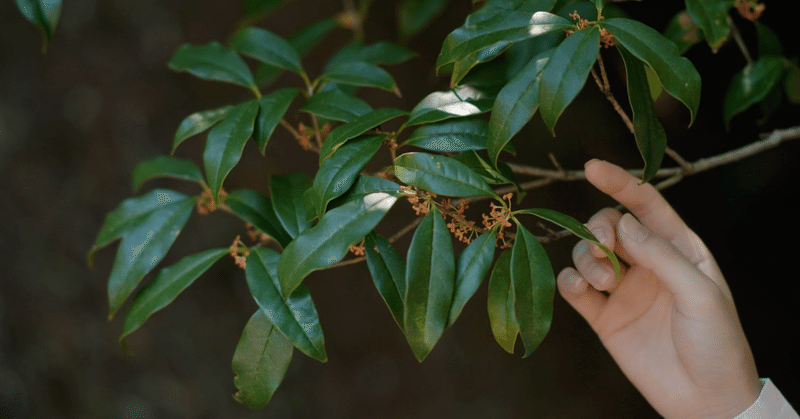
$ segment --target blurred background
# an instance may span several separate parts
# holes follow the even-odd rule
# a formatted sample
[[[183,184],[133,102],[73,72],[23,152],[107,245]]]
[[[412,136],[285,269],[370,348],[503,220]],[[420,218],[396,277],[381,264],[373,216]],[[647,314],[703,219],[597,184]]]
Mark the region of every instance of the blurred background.
[[[127,356],[117,345],[124,316],[107,322],[106,284],[117,246],[99,251],[92,271],[85,258],[107,213],[132,195],[130,173],[138,162],[158,154],[168,154],[177,124],[190,113],[248,99],[248,90],[172,72],[165,65],[180,44],[227,40],[242,14],[239,2],[204,0],[66,0],[48,53],[41,55],[39,35],[9,1],[0,1],[0,418],[506,418],[659,417],[617,367],[588,325],[557,293],[551,330],[535,353],[523,360],[521,343],[512,356],[495,344],[487,319],[485,282],[424,363],[418,363],[373,285],[364,263],[315,273],[307,278],[325,333],[329,361],[323,365],[297,351],[284,381],[266,408],[255,412],[235,402],[231,359],[243,327],[256,308],[241,271],[226,257],[127,340],[135,356]],[[797,314],[798,195],[800,144],[798,140],[731,165],[693,176],[664,191],[664,195],[711,249],[728,280],[761,377],[769,377],[790,401],[799,408]],[[798,125],[798,106],[788,106],[760,126],[758,106],[734,119],[730,132],[722,124],[722,96],[733,74],[746,63],[731,41],[714,55],[703,42],[687,52],[703,77],[701,109],[694,125],[687,129],[688,113],[679,103],[663,94],[657,107],[672,146],[690,161],[717,154],[757,140],[759,133]],[[550,168],[549,152],[567,169],[579,169],[594,156],[630,168],[642,167],[634,139],[591,81],[559,121],[552,138],[538,116],[514,139],[519,162]],[[444,14],[408,43],[420,56],[390,69],[403,93],[402,99],[378,90],[363,90],[360,96],[375,107],[391,106],[410,110],[425,94],[448,87],[449,77],[436,77],[432,69],[442,41],[472,10],[469,0],[453,0]],[[244,187],[266,192],[268,175],[302,170],[313,176],[316,157],[300,149],[282,127],[277,129],[263,158],[251,143],[225,184],[228,190]],[[193,216],[161,266],[200,250],[229,245],[245,226],[226,213]],[[584,221],[601,208],[616,204],[582,181],[533,190],[524,205],[554,208]],[[293,0],[258,24],[284,36],[343,9],[340,1]],[[374,2],[365,27],[367,43],[397,39],[397,0]],[[662,31],[683,1],[620,3],[623,10]],[[337,28],[303,60],[312,78],[352,33]],[[798,54],[796,36],[776,2],[769,1],[762,21],[778,32],[790,57]],[[570,253],[577,239],[570,237],[545,246],[557,272],[571,264]],[[378,227],[389,235],[415,217],[403,202]],[[617,99],[626,98],[616,53],[605,51]],[[176,155],[200,163],[204,138],[194,138],[183,144]],[[165,180],[148,183],[147,188],[162,186],[193,194],[201,192],[193,185]],[[753,25],[738,19],[744,38],[755,52]],[[299,86],[296,75],[283,75],[275,86]],[[397,244],[404,251],[411,236]],[[292,121],[298,100],[288,114]],[[675,165],[665,157],[664,168]]]

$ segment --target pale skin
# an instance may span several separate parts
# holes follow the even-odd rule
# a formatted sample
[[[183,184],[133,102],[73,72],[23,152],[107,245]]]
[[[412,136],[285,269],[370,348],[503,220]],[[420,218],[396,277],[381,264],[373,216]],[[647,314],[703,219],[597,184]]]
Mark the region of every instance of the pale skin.
[[[700,239],[683,221],[651,184],[639,185],[639,180],[613,164],[598,160],[592,160],[586,164],[586,177],[593,185],[625,206],[633,215],[608,208],[601,210],[588,221],[587,226],[603,244],[614,250],[630,267],[622,269],[622,277],[618,285],[609,260],[597,246],[583,239],[572,251],[575,268],[569,267],[561,271],[557,280],[559,292],[588,322],[624,373],[659,414],[667,418],[733,418],[748,408],[758,397],[761,387],[752,352],[743,332],[729,288],[711,253]]]

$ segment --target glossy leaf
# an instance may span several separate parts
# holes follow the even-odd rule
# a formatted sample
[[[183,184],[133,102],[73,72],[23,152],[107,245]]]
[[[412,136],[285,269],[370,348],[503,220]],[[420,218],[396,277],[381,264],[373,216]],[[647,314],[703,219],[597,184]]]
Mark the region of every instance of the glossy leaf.
[[[380,108],[358,117],[349,122],[338,127],[331,131],[323,143],[319,153],[319,163],[322,164],[324,160],[328,159],[332,154],[348,141],[368,131],[377,127],[381,124],[400,116],[409,114],[405,111],[392,108]]]
[[[795,104],[800,104],[800,67],[795,63],[787,61],[787,68],[784,80],[784,89],[788,100]]]
[[[338,83],[357,86],[374,87],[380,88],[392,92],[396,92],[397,87],[395,81],[389,73],[376,65],[365,62],[347,62],[338,64],[320,76],[321,80],[333,81]]]
[[[198,182],[201,186],[205,185],[202,174],[197,166],[189,160],[185,160],[169,156],[162,155],[151,158],[140,163],[134,168],[132,175],[132,182],[134,191],[138,191],[141,185],[148,180],[163,177],[167,177]]]
[[[497,184],[514,183],[513,177],[507,177],[505,171],[492,166],[488,159],[479,154],[473,150],[461,153],[451,157],[465,165],[483,178],[488,184]],[[502,162],[498,163],[498,168],[507,168],[509,167]],[[508,168],[509,173],[513,174]]]
[[[288,109],[298,92],[297,88],[283,88],[263,96],[259,101],[259,108],[258,115],[255,122],[253,136],[260,151],[264,155],[266,146],[274,130]]]
[[[727,39],[730,33],[730,28],[727,22],[727,10],[729,6],[724,1],[714,0],[685,0],[686,8],[687,12],[703,31],[704,36],[712,50],[716,52]]]
[[[387,305],[391,313],[401,330],[404,326],[403,314],[404,310],[405,283],[406,267],[405,262],[394,246],[385,237],[373,232],[366,236],[364,244],[367,264],[377,290]]]
[[[765,98],[777,83],[781,81],[783,73],[785,59],[781,56],[765,55],[747,66],[741,71],[734,75],[724,100],[723,113],[726,128],[730,123],[732,117]]]
[[[430,24],[430,22],[444,11],[448,3],[448,0],[404,0],[400,3],[398,15],[400,35],[402,39],[407,39],[417,34]]]
[[[458,317],[466,304],[477,290],[490,268],[493,260],[496,238],[496,231],[489,230],[476,238],[465,248],[456,260],[454,293],[447,320],[446,327],[450,327]]]
[[[56,28],[60,15],[62,4],[62,0],[16,0],[17,7],[27,20],[36,26],[42,33],[42,53],[46,52],[53,34]]]
[[[349,122],[372,111],[371,106],[362,100],[352,96],[337,89],[318,93],[310,97],[306,102],[299,110],[305,112],[325,118],[345,122]]]
[[[495,98],[483,90],[471,86],[463,85],[451,90],[431,93],[418,103],[411,112],[405,125],[409,126],[440,121],[445,119],[479,114],[490,110]]]
[[[282,381],[290,365],[294,349],[292,343],[286,339],[268,319],[262,310],[258,309],[250,318],[240,338],[233,356],[232,367],[234,374],[234,383],[238,390],[233,396],[237,401],[252,409],[259,409],[265,406],[270,400]]]
[[[618,282],[621,278],[619,261],[613,251],[601,243],[596,238],[586,226],[572,217],[550,209],[528,208],[514,211],[514,214],[530,214],[551,222],[560,226],[572,232],[575,236],[592,242],[600,247],[612,263],[615,274]]]
[[[460,197],[482,196],[497,197],[489,185],[476,173],[460,162],[448,157],[421,152],[413,152],[400,155],[394,161],[394,174],[402,183],[441,195]]]
[[[453,64],[453,68],[451,78],[451,85],[457,86],[469,72],[473,68],[477,65],[494,59],[496,58],[508,49],[513,44],[506,41],[499,41],[479,51],[473,53],[462,59],[457,61]]]
[[[699,106],[701,86],[700,76],[695,68],[687,58],[680,56],[680,52],[675,45],[652,28],[634,20],[623,18],[613,18],[602,21],[601,25],[615,36],[617,42],[622,45],[635,56],[653,69],[667,92],[680,101],[689,109],[691,117],[690,124],[694,121]]]
[[[234,51],[213,40],[205,45],[197,46],[186,44],[181,45],[174,55],[169,63],[169,67],[177,72],[186,71],[198,77],[206,79],[234,83],[252,89],[256,88],[252,74],[242,58]]]
[[[271,32],[261,28],[253,27],[249,27],[242,30],[236,35],[232,41],[233,48],[243,54],[251,57],[263,63],[295,72],[300,73],[303,71],[298,52],[283,38]]]
[[[668,24],[667,28],[664,32],[664,37],[676,44],[679,50],[679,54],[683,55],[690,47],[698,43],[704,39],[703,33],[698,24],[694,21],[685,9],[675,15]]]
[[[593,27],[588,29],[577,31],[568,37],[556,48],[551,57],[541,71],[538,97],[540,110],[543,121],[553,135],[556,122],[562,113],[583,88],[590,71],[596,60],[600,44],[600,36],[598,27]]]
[[[500,256],[496,262],[489,281],[487,305],[491,330],[498,344],[509,353],[513,354],[516,340],[519,333],[519,328],[516,322],[514,311],[514,291],[511,278],[511,263],[512,249],[507,249]]]
[[[509,144],[511,138],[519,132],[528,122],[539,107],[539,89],[541,73],[547,65],[554,50],[551,49],[534,57],[498,94],[494,104],[488,126],[487,149],[490,160],[495,167],[501,150]]]
[[[227,248],[209,250],[186,257],[173,265],[162,269],[154,280],[141,289],[134,298],[126,315],[124,330],[118,342],[123,348],[127,348],[124,338],[139,328],[152,314],[173,302],[178,295],[186,289],[199,277],[204,273],[217,261],[231,251]]]
[[[433,151],[448,152],[459,152],[469,150],[478,150],[486,148],[486,140],[488,125],[484,119],[467,117],[449,121],[424,125],[414,131],[402,145],[407,146],[413,146]]]
[[[654,103],[651,96],[645,68],[642,62],[627,51],[624,47],[619,46],[618,49],[623,58],[626,67],[628,96],[633,114],[633,124],[636,143],[644,161],[644,168],[642,178],[642,183],[649,182],[659,169],[666,149],[667,138],[666,133],[656,115]]]
[[[523,358],[528,357],[539,345],[549,330],[552,319],[553,305],[555,290],[555,277],[548,257],[543,247],[529,231],[518,223],[516,236],[512,249],[510,268],[511,279],[514,296],[514,314],[526,352]]]
[[[757,20],[753,22],[756,28],[758,40],[758,52],[759,56],[768,55],[783,55],[783,48],[779,38],[775,32],[767,26]]]
[[[293,34],[288,38],[288,42],[301,56],[313,48],[324,36],[337,27],[335,20],[331,18],[327,18],[314,23]],[[255,77],[257,85],[261,86],[274,81],[283,69],[271,65],[262,63],[258,68]]]
[[[234,106],[223,120],[211,129],[208,135],[203,156],[205,172],[215,201],[218,201],[218,195],[225,179],[231,170],[240,160],[245,144],[252,134],[254,129],[254,124],[259,108],[258,100],[252,100]]]
[[[198,112],[190,115],[181,122],[175,134],[173,142],[173,146],[171,154],[174,154],[175,150],[182,142],[190,137],[209,129],[225,117],[234,107],[229,105],[220,108]]]
[[[309,193],[314,197],[314,208],[317,216],[321,216],[325,211],[329,201],[345,193],[355,182],[359,174],[381,146],[384,136],[378,135],[369,135],[353,140],[341,147],[322,163],[316,175]]]
[[[95,251],[120,238],[121,242],[115,259],[108,283],[109,319],[113,318],[117,311],[143,278],[161,259],[166,253],[187,221],[195,204],[195,199],[171,190],[155,189],[141,196],[125,200],[118,208],[108,214],[88,257],[90,266]]]
[[[383,41],[370,45],[364,45],[358,41],[352,41],[337,52],[328,62],[325,67],[325,71],[329,70],[338,64],[349,62],[365,62],[376,65],[381,64],[400,64],[416,56],[415,52],[394,43]]]
[[[271,201],[265,196],[253,190],[247,189],[238,189],[229,193],[224,202],[230,209],[235,214],[244,221],[250,223],[259,230],[267,234],[276,240],[284,249],[292,239],[292,236],[288,233],[284,229],[276,214]]]
[[[284,295],[296,288],[308,274],[319,269],[330,267],[341,261],[348,251],[350,246],[368,234],[380,221],[396,201],[398,197],[382,192],[378,192],[355,199],[325,213],[318,224],[302,233],[290,243],[282,254],[278,266],[278,275]]]
[[[440,213],[434,207],[416,229],[409,248],[406,269],[406,278],[404,324],[404,332],[417,360],[421,362],[426,358],[444,331],[453,297],[455,265],[450,234]]]
[[[317,311],[307,287],[301,284],[286,298],[277,277],[277,267],[281,255],[274,250],[261,247],[252,250],[252,254],[247,259],[246,274],[247,282],[253,297],[270,322],[297,348],[306,355],[325,363],[327,358],[324,342],[324,338]]]
[[[311,223],[307,219],[303,196],[304,192],[311,187],[312,181],[305,173],[299,172],[286,175],[272,175],[269,180],[271,196],[271,200],[274,210],[276,216],[285,230],[292,239],[296,237],[305,230],[311,227]]]

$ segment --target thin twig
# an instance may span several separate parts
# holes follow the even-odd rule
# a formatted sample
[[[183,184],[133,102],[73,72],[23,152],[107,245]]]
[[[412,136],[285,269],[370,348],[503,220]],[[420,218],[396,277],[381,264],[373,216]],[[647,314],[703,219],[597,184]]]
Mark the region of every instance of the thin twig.
[[[747,64],[751,64],[753,61],[748,49],[738,29],[730,15],[727,15],[727,23],[731,31],[731,34],[740,50],[745,59]]]
[[[686,172],[692,172],[693,168],[690,163],[689,163],[678,153],[670,147],[666,147],[665,152],[670,157]]]
[[[594,68],[591,69],[591,73],[595,81],[602,92],[626,125],[628,129],[631,133],[634,133],[634,129],[633,124],[628,116],[616,100],[611,92],[610,85],[608,83],[607,77],[605,77],[605,70],[602,64],[602,60],[598,58],[598,61],[601,66],[601,71],[604,75],[605,81],[601,81]],[[600,57],[599,53],[597,57]]]
[[[316,139],[317,147],[321,149],[322,145],[321,133],[320,132],[318,121],[316,115],[312,114],[311,113],[311,117]]]
[[[299,139],[301,138],[301,134],[290,124],[284,119],[280,119],[279,123],[292,134],[295,138],[295,139]]]

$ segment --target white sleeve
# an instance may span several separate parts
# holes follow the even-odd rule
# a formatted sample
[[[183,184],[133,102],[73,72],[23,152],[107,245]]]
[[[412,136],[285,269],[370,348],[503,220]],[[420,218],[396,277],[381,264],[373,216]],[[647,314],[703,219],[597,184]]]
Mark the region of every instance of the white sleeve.
[[[761,381],[763,385],[760,395],[754,403],[746,410],[732,419],[800,419],[797,413],[771,381],[769,378],[762,378]]]

